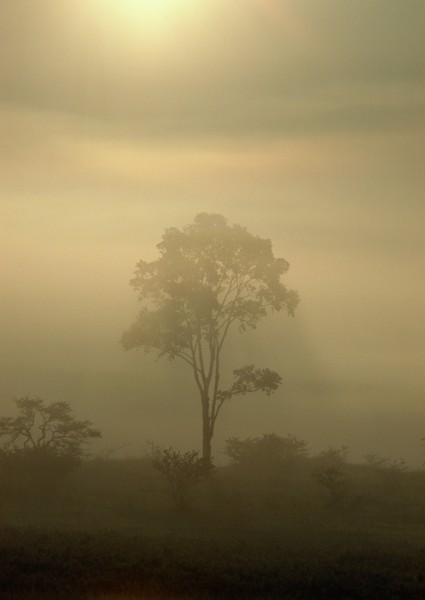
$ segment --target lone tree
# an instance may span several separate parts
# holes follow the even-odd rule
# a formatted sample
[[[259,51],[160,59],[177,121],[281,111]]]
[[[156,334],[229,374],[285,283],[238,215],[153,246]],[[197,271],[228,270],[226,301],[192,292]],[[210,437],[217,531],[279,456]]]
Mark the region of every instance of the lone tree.
[[[189,364],[199,392],[202,410],[203,460],[211,462],[211,443],[217,418],[224,403],[235,396],[260,391],[269,394],[278,388],[282,378],[269,368],[257,368],[251,364],[235,369],[233,383],[228,389],[220,389],[222,351],[230,330],[234,325],[241,332],[253,327],[271,311],[280,311],[284,307],[291,316],[298,302],[297,293],[286,288],[280,279],[288,270],[289,264],[286,260],[274,257],[270,240],[255,236],[239,225],[229,226],[222,215],[201,213],[197,215],[193,223],[180,229],[174,228],[167,229],[158,245],[160,257],[152,262],[140,261],[137,265],[134,278],[130,282],[138,293],[142,308],[136,321],[123,335],[122,344],[126,350],[142,348],[156,351],[159,357],[178,358]]]

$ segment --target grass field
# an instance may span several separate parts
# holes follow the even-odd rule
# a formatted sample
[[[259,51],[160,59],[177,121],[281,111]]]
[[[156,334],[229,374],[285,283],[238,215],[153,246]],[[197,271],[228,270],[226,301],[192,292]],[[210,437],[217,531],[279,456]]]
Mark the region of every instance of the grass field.
[[[262,599],[334,598],[349,599],[412,599],[425,597],[425,485],[423,473],[405,473],[402,485],[391,490],[378,480],[374,480],[362,469],[352,467],[350,474],[350,494],[346,503],[336,509],[328,505],[325,492],[304,471],[276,480],[242,476],[229,469],[222,468],[209,480],[198,487],[191,510],[177,511],[172,505],[164,481],[143,461],[89,461],[56,489],[29,490],[4,494],[1,505],[0,554],[0,598],[4,600],[33,599],[123,600]]]

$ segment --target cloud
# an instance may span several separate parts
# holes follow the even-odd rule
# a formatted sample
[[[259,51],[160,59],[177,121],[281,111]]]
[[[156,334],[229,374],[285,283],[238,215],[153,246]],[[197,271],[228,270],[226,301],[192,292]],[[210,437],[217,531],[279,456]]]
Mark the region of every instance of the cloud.
[[[142,28],[125,26],[105,10],[99,21],[99,6],[78,1],[62,15],[51,0],[43,0],[42,8],[31,0],[24,15],[14,1],[4,0],[9,23],[2,40],[4,60],[2,72],[2,98],[11,104],[95,118],[125,130],[128,135],[178,137],[261,135],[267,136],[298,135],[363,130],[413,129],[424,117],[424,91],[423,36],[419,24],[425,12],[424,3],[412,0],[407,7],[396,0],[369,2],[359,0],[353,5],[334,0],[324,3],[306,1],[267,2],[258,0],[230,3],[219,0],[205,2],[204,12],[188,22],[186,27],[168,33],[167,44],[150,47]]]

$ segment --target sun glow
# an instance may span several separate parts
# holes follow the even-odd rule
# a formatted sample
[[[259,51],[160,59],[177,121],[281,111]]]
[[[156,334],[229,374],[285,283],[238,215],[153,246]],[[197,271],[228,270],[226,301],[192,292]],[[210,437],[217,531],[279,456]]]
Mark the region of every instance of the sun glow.
[[[182,14],[182,12],[187,13],[190,9],[190,3],[193,7],[193,0],[110,0],[107,4],[109,10],[118,18],[140,20],[156,23],[172,20]]]
[[[151,43],[157,46],[171,44],[182,36],[186,30],[194,27],[200,15],[203,4],[196,0],[90,0],[92,8],[92,18],[96,19],[102,28],[113,39],[119,36],[124,46]]]
[[[145,13],[154,15],[163,13],[166,11],[174,10],[178,4],[182,4],[181,0],[158,0],[119,0],[117,3],[119,10],[125,11],[129,11],[133,13]]]

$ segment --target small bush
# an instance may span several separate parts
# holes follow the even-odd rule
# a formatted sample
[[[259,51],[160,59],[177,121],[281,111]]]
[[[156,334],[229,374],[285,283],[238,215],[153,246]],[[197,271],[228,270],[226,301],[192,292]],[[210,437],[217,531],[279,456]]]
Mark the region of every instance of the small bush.
[[[336,507],[341,506],[347,498],[349,487],[345,472],[345,468],[348,451],[347,447],[343,446],[340,448],[330,448],[322,452],[317,459],[317,465],[311,474],[317,483],[327,489],[329,493],[331,506]]]
[[[213,468],[211,463],[206,461],[199,456],[199,452],[194,450],[185,452],[177,451],[171,448],[158,447],[152,444],[149,453],[154,468],[164,475],[168,482],[171,488],[174,502],[179,509],[187,508],[191,501],[190,493],[197,484],[208,477],[211,473]]]
[[[408,469],[406,461],[402,458],[398,459],[389,459],[372,453],[365,456],[366,463],[370,470],[377,474],[388,492],[392,494],[395,494],[399,492],[405,478],[405,474]]]
[[[307,451],[307,444],[303,441],[294,436],[290,435],[282,437],[274,433],[255,438],[248,438],[244,440],[233,438],[226,440],[225,453],[232,461],[237,466],[251,470],[269,471],[274,470],[278,471],[284,467],[292,466],[306,457]]]

